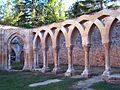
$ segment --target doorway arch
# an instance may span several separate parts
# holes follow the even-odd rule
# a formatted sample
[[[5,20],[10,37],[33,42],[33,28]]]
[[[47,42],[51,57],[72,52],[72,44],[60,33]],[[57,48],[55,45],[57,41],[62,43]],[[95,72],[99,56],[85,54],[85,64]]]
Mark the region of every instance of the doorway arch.
[[[25,62],[25,54],[24,56],[25,52],[24,54],[25,50],[24,52],[25,42],[24,37],[22,35],[15,33],[16,34],[12,34],[8,39],[7,44],[7,56],[8,54],[7,59],[7,69],[10,70],[23,70]],[[15,60],[13,61],[12,62],[11,56],[11,52],[14,47],[15,56]],[[23,53],[22,56],[23,54],[22,59],[21,61],[21,58],[21,53]]]

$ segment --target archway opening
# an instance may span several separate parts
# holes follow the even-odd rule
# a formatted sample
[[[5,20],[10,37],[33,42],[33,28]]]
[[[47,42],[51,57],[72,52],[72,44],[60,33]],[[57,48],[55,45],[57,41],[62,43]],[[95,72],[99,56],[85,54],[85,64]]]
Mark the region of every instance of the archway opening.
[[[104,53],[104,49],[102,44],[102,40],[100,31],[96,25],[94,25],[91,27],[92,31],[91,29],[91,34],[89,38],[90,38],[91,47],[90,48],[90,59],[91,71],[96,75],[101,75],[103,73],[104,69],[105,58]]]
[[[84,51],[82,47],[82,38],[80,33],[78,29],[75,27],[73,30],[71,37],[71,43],[73,47],[72,52],[73,53],[72,56],[73,64],[75,65],[74,68],[77,74],[78,72],[78,74],[82,73],[83,69],[84,61]]]
[[[24,45],[23,41],[20,37],[16,36],[14,37],[10,40],[11,41],[7,43],[9,43],[8,46],[9,47],[8,52],[9,57],[8,58],[8,69],[17,70],[22,70],[24,65]]]
[[[51,34],[47,34],[46,38],[46,42],[47,54],[47,58],[48,66],[52,71],[52,68],[54,67],[53,63],[54,65],[54,61],[53,50],[52,43],[52,39],[50,35]]]
[[[42,68],[43,64],[43,59],[42,50],[41,41],[39,36],[37,36],[35,44],[36,53],[35,51],[36,55],[36,68]],[[34,58],[35,58],[35,57],[34,56]]]
[[[110,39],[110,58],[112,70],[113,73],[119,73],[120,75],[120,20],[119,22],[116,18],[111,27],[110,33],[110,37],[109,35]]]
[[[58,56],[58,60],[60,65],[61,70],[64,72],[66,72],[67,68],[68,58],[67,50],[65,37],[62,31],[59,31],[59,33],[57,37],[57,45],[59,48]]]

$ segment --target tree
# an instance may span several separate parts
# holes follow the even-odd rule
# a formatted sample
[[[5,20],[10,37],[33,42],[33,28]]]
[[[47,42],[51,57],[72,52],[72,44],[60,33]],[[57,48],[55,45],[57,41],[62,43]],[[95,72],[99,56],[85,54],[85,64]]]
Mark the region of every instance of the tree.
[[[65,20],[66,19],[65,14],[64,8],[63,5],[62,0],[61,1],[59,0],[8,0],[7,3],[1,6],[0,5],[1,9],[0,14],[1,14],[0,18],[1,18],[0,22],[4,23],[2,24],[7,24],[23,27],[29,28],[41,26],[42,25],[51,23],[56,22],[63,20]]]
[[[109,8],[108,4],[107,6],[108,3],[114,1],[112,0],[83,0],[85,1],[81,0],[76,2],[69,8],[68,12],[69,18],[71,18],[76,17],[81,15],[90,13],[99,11],[105,8]]]
[[[56,0],[49,0],[49,1],[44,3],[44,2],[38,4],[38,9],[37,10],[41,15],[40,16],[42,24],[47,24],[60,21],[63,20],[65,20],[65,18],[66,20],[64,7],[62,1]]]
[[[13,10],[12,4],[12,0],[7,0],[7,3],[3,5],[0,6],[1,8],[1,13],[0,11],[1,15],[1,19],[0,23],[5,24],[9,24],[10,26],[13,22],[12,23],[13,19],[13,13],[15,13],[11,10]]]

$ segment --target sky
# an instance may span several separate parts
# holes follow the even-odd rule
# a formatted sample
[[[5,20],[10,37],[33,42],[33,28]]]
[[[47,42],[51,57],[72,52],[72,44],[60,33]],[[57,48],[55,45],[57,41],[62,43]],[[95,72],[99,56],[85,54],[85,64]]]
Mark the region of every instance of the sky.
[[[64,0],[65,6],[66,11],[71,5],[77,1],[78,0]]]

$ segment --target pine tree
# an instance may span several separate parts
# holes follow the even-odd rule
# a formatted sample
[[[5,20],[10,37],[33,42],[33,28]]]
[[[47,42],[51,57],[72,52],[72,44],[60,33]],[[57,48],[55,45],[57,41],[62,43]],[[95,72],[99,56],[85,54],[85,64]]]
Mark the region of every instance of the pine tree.
[[[68,12],[69,18],[71,18],[76,17],[81,15],[90,13],[95,12],[97,12],[105,8],[113,8],[113,6],[109,6],[107,5],[108,3],[114,1],[112,0],[80,0],[76,2],[69,8]]]
[[[3,4],[3,8],[2,11],[3,9],[2,14],[3,17],[2,22],[3,24],[7,24],[11,25],[14,17],[13,13],[14,13],[12,5],[12,0],[7,0],[7,2],[4,6]]]

